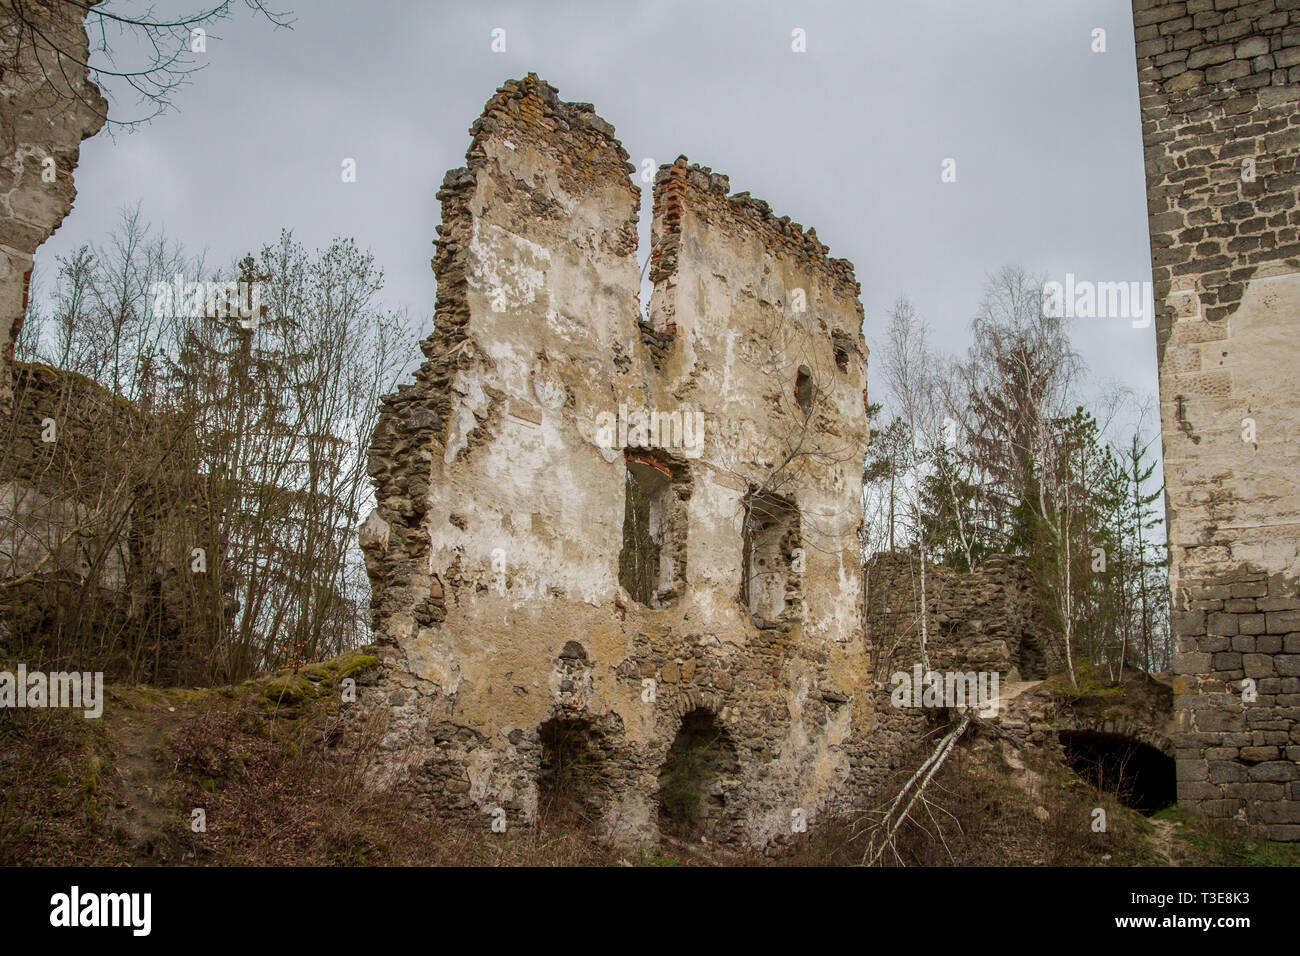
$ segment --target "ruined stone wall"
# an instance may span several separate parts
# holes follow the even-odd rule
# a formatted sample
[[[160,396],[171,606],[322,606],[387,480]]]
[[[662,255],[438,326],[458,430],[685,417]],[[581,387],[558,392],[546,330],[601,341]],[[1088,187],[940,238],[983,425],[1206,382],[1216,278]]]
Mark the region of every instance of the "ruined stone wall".
[[[13,343],[26,312],[28,284],[35,250],[55,231],[70,210],[76,193],[73,178],[81,141],[100,130],[108,107],[96,86],[87,79],[88,47],[84,8],[72,3],[23,3],[22,14],[29,27],[21,25],[9,0],[0,0],[0,414],[9,411],[12,392],[10,377]]]
[[[423,791],[445,815],[486,821],[499,809],[510,826],[534,822],[547,739],[560,726],[583,738],[592,761],[598,831],[620,839],[649,840],[656,836],[661,771],[684,722],[705,716],[732,756],[714,794],[715,838],[759,848],[789,837],[796,809],[812,824],[852,773],[850,737],[863,749],[874,715],[860,630],[862,590],[857,551],[867,356],[852,266],[829,258],[816,237],[743,194],[730,197],[726,178],[680,159],[656,177],[651,322],[641,322],[636,228],[639,195],[625,151],[589,105],[560,102],[555,90],[532,76],[502,86],[473,127],[466,168],[448,173],[441,192],[436,319],[416,381],[387,399],[370,450],[378,507],[361,531],[374,593],[374,625],[389,665],[381,690],[395,779]],[[628,473],[666,489],[670,502],[651,526],[665,560],[649,605],[634,600],[619,580]],[[624,413],[703,415],[703,440],[642,448],[609,420]],[[742,576],[748,552],[756,573]]]
[[[182,465],[187,445],[127,400],[78,373],[42,365],[14,363],[11,414],[0,420],[0,580],[6,580],[0,648],[24,656],[62,653],[74,646],[79,668],[140,676],[133,668],[143,660],[152,679],[174,683],[187,677],[187,655],[205,655],[211,644],[196,648],[184,640],[184,630],[232,612],[215,592],[222,548],[196,469]],[[202,545],[212,563],[212,573],[192,573],[192,550]],[[93,659],[85,659],[87,645],[93,645]]]
[[[1003,682],[1042,679],[1065,668],[1058,640],[1051,639],[1041,613],[1031,571],[1012,556],[993,555],[972,573],[964,574],[944,566],[928,565],[926,582],[929,656],[931,669],[997,672]],[[869,583],[864,621],[877,681],[887,681],[894,671],[910,672],[921,661],[919,617],[920,569],[915,554],[883,551],[870,558],[865,572]]]
[[[1300,347],[1295,336],[1300,309],[1300,175],[1300,0],[1133,0],[1149,204],[1173,603],[1180,801],[1214,816],[1244,818],[1275,840],[1300,840],[1300,433]]]
[[[122,513],[132,482],[128,470],[110,465],[121,449],[138,447],[147,425],[134,408],[82,375],[41,365],[18,363],[13,368],[14,402],[0,439],[0,579],[16,578],[35,570],[44,575],[92,576],[98,588],[125,589],[131,556],[128,543],[129,521]],[[115,529],[98,547],[89,540],[95,536],[88,526],[83,535],[76,530],[101,511],[104,519],[93,524]]]

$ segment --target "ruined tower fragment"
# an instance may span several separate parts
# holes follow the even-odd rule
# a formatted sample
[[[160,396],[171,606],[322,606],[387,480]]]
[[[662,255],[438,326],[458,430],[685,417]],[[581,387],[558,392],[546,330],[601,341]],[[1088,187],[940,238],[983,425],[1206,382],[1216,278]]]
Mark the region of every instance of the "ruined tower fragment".
[[[639,192],[614,130],[586,104],[562,102],[550,85],[533,75],[503,85],[474,124],[466,167],[446,174],[434,268],[439,282],[435,324],[414,382],[386,400],[369,455],[379,505],[361,532],[374,593],[374,626],[388,656],[388,747],[404,756],[397,771],[448,815],[525,826],[562,802],[607,837],[644,841],[684,821],[704,826],[720,841],[758,848],[787,839],[869,782],[864,763],[874,712],[861,629],[862,593],[858,537],[863,453],[868,440],[863,312],[851,263],[831,258],[816,236],[746,194],[730,195],[728,178],[680,158],[656,176],[649,316],[641,315],[637,239]]]
[[[1300,7],[1288,0],[1133,0],[1149,204],[1173,604],[1179,800],[1212,816],[1244,819],[1273,840],[1300,840],[1300,434],[1300,348],[1296,337],[1300,306],[1300,174]]]
[[[24,4],[20,14],[11,11],[0,24],[0,296],[0,414],[9,414],[12,402],[12,352],[26,312],[30,278],[35,250],[56,230],[71,208],[76,192],[73,179],[81,141],[99,131],[105,120],[107,105],[97,86],[88,79],[88,46],[84,4]]]

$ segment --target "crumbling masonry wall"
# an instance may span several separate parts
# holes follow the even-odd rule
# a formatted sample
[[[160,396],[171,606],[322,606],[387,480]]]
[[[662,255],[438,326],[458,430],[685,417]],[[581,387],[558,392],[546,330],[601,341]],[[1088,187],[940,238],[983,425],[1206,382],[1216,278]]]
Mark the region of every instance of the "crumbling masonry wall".
[[[466,167],[447,173],[434,269],[438,280],[435,331],[422,345],[426,360],[411,384],[386,399],[369,454],[378,507],[361,531],[373,590],[374,628],[388,663],[380,694],[393,780],[422,791],[444,816],[518,825],[535,821],[544,745],[562,726],[584,736],[586,758],[599,761],[596,830],[617,840],[650,841],[658,835],[660,773],[678,734],[708,724],[727,740],[726,773],[712,785],[709,817],[717,840],[759,848],[784,841],[803,820],[813,826],[850,780],[869,782],[852,755],[865,753],[876,716],[861,632],[862,587],[857,538],[867,424],[864,406],[867,354],[854,272],[807,231],[746,194],[730,195],[727,178],[680,158],[656,177],[650,321],[640,315],[637,230],[639,195],[625,151],[589,104],[560,102],[555,90],[533,75],[503,85],[474,124]],[[628,467],[673,481],[675,526],[661,537],[675,551],[668,583],[647,607],[619,584]],[[786,514],[770,502],[786,502],[797,514],[758,573],[779,576],[780,613],[754,614],[741,598],[749,532]],[[703,441],[694,446],[660,433],[657,448],[645,449],[610,420],[637,412],[703,414]]]
[[[72,174],[77,164],[81,140],[95,134],[103,125],[108,106],[82,64],[89,58],[84,8],[72,3],[23,3],[22,15],[32,28],[21,29],[10,0],[0,0],[0,414],[8,413],[12,399],[10,366],[14,342],[26,313],[28,288],[35,250],[56,230],[71,208],[76,193]]]
[[[1300,432],[1300,348],[1296,336],[1300,310],[1300,175],[1300,0],[1133,0],[1149,204],[1173,606],[1179,800],[1214,816],[1244,819],[1275,840],[1300,840]]]
[[[1001,682],[1042,679],[1061,671],[1065,666],[1058,640],[1053,640],[1042,616],[1032,573],[1022,561],[1009,555],[993,555],[969,575],[941,565],[928,565],[926,578],[929,666],[936,671],[980,671],[999,674]],[[867,592],[864,623],[877,681],[888,681],[894,671],[909,672],[921,661],[919,609],[920,575],[919,562],[914,552],[882,552],[871,557],[866,568]]]

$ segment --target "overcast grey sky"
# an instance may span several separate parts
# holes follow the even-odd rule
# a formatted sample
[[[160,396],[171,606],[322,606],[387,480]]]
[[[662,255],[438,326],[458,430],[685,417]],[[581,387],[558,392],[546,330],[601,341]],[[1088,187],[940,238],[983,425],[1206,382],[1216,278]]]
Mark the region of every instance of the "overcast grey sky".
[[[297,17],[292,30],[278,30],[243,10],[211,30],[203,69],[174,97],[178,108],[132,134],[100,134],[82,145],[75,210],[38,255],[38,270],[51,277],[57,255],[106,236],[123,204],[140,200],[144,216],[213,264],[229,262],[289,228],[309,247],[351,235],[386,269],[388,303],[407,306],[428,332],[435,294],[430,262],[440,209],[434,196],[446,169],[462,165],[470,125],[501,82],[535,70],[568,100],[589,101],[615,128],[634,164],[668,162],[683,152],[817,233],[834,255],[852,260],[862,287],[868,344],[879,344],[887,311],[898,294],[909,295],[945,351],[962,350],[986,275],[1009,263],[1062,280],[1067,271],[1098,282],[1151,279],[1132,27],[1129,0],[871,0],[867,2],[705,2],[701,0],[563,0],[559,2],[414,2],[410,0],[276,0]],[[1119,318],[1075,320],[1073,339],[1094,373],[1151,394],[1155,388],[1154,332]],[[346,156],[357,161],[357,183],[342,183],[339,166]],[[941,183],[941,162],[957,159],[957,182]],[[492,30],[506,29],[506,52],[491,52]],[[790,50],[795,27],[806,31],[806,54]],[[1106,30],[1106,53],[1092,52],[1094,28]],[[137,104],[123,98],[115,115],[137,115]],[[644,188],[643,249],[648,236],[649,194]],[[164,0],[162,13],[201,6]]]

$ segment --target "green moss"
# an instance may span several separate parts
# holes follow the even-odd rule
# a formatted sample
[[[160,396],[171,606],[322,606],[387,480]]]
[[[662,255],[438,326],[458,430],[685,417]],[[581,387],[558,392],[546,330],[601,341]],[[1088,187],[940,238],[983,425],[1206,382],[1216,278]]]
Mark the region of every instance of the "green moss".
[[[112,770],[113,762],[110,756],[92,754],[85,759],[85,774],[82,785],[83,792],[92,796],[98,793],[101,788],[101,779]]]
[[[122,408],[138,416],[141,414],[136,404],[129,399],[83,374],[72,370],[58,368],[42,363],[15,362],[13,367],[17,374],[42,375],[53,381],[58,381],[61,377],[72,383],[90,391],[97,392],[109,398]]]
[[[244,686],[255,692],[259,705],[268,710],[294,712],[303,705],[315,700],[337,695],[344,680],[352,679],[381,665],[379,658],[364,649],[326,661],[306,665],[296,670],[284,669],[269,679],[249,682]]]
[[[101,777],[111,766],[111,762],[106,758],[92,754],[86,758],[84,775],[79,793],[88,828],[92,831],[96,830],[101,822],[102,812],[100,793],[102,788]]]
[[[106,688],[107,696],[117,710],[135,711],[149,713],[155,708],[174,709],[182,706],[200,704],[217,698],[232,696],[232,688],[162,688],[149,685],[119,686]]]
[[[1177,805],[1172,805],[1152,814],[1150,819],[1166,821],[1184,825],[1195,822],[1199,816],[1193,812]]]
[[[1079,698],[1090,697],[1116,698],[1125,696],[1126,688],[1122,683],[1111,685],[1106,674],[1094,668],[1091,662],[1085,658],[1075,661],[1075,672],[1076,684],[1072,684],[1068,673],[1061,673],[1053,676],[1047,682],[1054,696]]]

